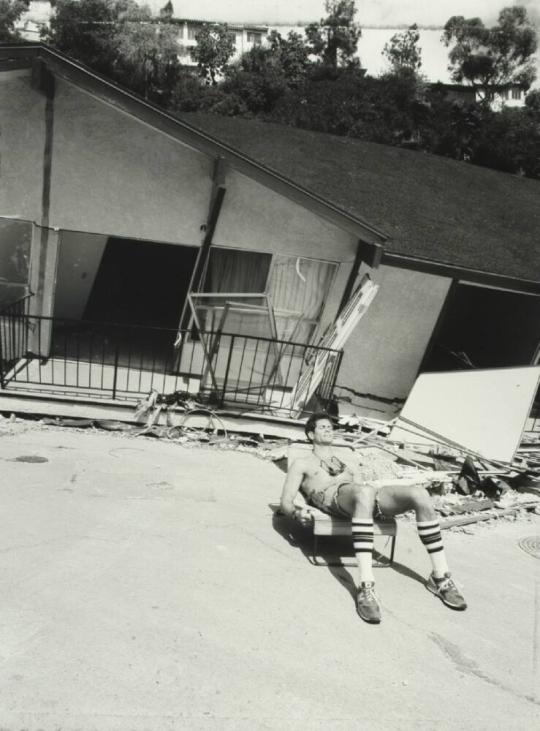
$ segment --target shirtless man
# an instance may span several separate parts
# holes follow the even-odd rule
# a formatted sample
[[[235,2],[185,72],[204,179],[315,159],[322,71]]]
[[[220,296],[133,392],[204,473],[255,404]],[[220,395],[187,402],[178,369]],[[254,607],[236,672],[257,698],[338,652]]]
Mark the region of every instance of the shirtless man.
[[[374,590],[373,565],[373,519],[385,516],[391,517],[411,510],[415,511],[417,528],[420,539],[426,548],[432,565],[432,572],[426,584],[427,589],[440,598],[448,607],[458,610],[466,609],[466,603],[455,584],[449,571],[442,542],[439,522],[428,493],[422,486],[389,486],[376,489],[362,478],[358,468],[342,462],[332,451],[333,425],[326,414],[319,413],[310,417],[305,426],[306,436],[313,446],[312,453],[307,457],[295,460],[289,467],[281,498],[281,511],[304,524],[309,520],[309,508],[299,509],[294,506],[294,499],[299,489],[308,503],[331,515],[351,520],[353,546],[358,565],[360,585],[357,596],[357,610],[360,617],[368,623],[379,623],[381,618],[379,602]]]

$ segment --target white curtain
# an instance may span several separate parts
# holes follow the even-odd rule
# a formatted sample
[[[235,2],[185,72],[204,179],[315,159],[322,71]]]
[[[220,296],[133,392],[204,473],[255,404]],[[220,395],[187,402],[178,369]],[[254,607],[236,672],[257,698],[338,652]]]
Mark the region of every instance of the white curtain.
[[[211,250],[205,286],[205,291],[209,293],[264,293],[266,286],[272,255],[263,253],[216,248]],[[209,302],[211,310],[205,318],[206,327],[213,330],[221,328],[226,332],[255,337],[273,337],[273,331],[265,298],[256,299],[250,298],[232,297],[226,299],[235,302],[235,306],[228,309],[227,318],[223,320],[224,299],[218,298],[215,303]],[[247,305],[258,305],[260,309],[255,310]],[[246,304],[245,310],[238,306],[242,303]]]
[[[271,260],[271,254],[215,248],[211,250],[207,277],[205,287],[205,292],[227,292],[264,293]]]
[[[279,337],[283,339],[291,338],[298,342],[308,342],[312,336],[329,290],[336,265],[330,262],[277,255],[274,259],[269,285],[269,292],[275,310]]]

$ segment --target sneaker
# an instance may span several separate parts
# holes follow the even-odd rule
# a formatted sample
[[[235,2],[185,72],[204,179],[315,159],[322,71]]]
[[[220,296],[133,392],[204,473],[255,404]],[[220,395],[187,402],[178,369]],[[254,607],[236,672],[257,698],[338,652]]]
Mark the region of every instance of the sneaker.
[[[465,600],[458,589],[449,572],[447,572],[442,578],[438,579],[431,574],[426,584],[428,590],[440,598],[445,605],[456,610],[465,610],[467,607]]]
[[[381,619],[381,613],[379,603],[374,590],[375,582],[362,582],[358,591],[357,598],[357,611],[360,617],[365,621],[369,623],[380,623]]]

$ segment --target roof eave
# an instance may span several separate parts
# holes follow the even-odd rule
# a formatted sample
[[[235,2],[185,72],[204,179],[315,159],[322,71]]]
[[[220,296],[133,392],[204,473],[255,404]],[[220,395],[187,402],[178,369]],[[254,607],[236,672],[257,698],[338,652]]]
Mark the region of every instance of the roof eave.
[[[497,273],[466,267],[454,265],[448,262],[440,261],[392,252],[385,250],[382,257],[382,264],[415,271],[482,285],[540,296],[540,282],[532,280],[527,280]]]

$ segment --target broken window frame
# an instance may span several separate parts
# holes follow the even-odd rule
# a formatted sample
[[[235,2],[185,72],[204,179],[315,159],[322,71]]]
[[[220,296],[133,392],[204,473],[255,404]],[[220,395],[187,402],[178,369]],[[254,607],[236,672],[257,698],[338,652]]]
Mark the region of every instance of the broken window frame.
[[[259,294],[271,295],[270,291],[277,266],[280,260],[296,261],[297,266],[301,268],[303,262],[315,262],[326,266],[329,270],[325,290],[321,295],[321,302],[315,317],[306,318],[303,312],[287,308],[276,307],[274,299],[272,300],[276,322],[281,318],[288,319],[296,319],[294,325],[286,331],[279,327],[275,327],[279,340],[294,341],[302,327],[308,327],[308,336],[302,339],[302,344],[309,344],[314,342],[319,332],[321,322],[323,318],[325,305],[328,295],[334,284],[339,271],[340,262],[316,257],[298,256],[252,249],[218,246],[212,246],[209,250],[207,259],[203,268],[202,280],[205,294],[222,294],[224,293],[207,290],[208,272],[212,251],[229,252],[236,254],[248,253],[261,255],[265,257],[270,256],[270,262],[263,290]],[[190,317],[187,327],[194,339],[198,339],[198,333],[193,331],[194,318]],[[250,294],[254,294],[254,290],[246,287]],[[193,291],[187,295],[194,294],[200,293]],[[240,291],[236,296],[244,296]]]

